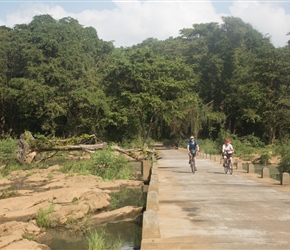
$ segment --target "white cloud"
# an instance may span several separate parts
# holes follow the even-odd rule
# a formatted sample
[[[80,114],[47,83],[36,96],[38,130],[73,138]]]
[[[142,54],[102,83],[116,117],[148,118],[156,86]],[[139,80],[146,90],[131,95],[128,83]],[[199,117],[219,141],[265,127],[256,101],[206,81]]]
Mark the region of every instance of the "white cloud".
[[[52,6],[45,4],[31,3],[21,5],[21,6],[17,11],[11,12],[10,13],[6,15],[6,21],[0,20],[0,23],[8,27],[12,27],[16,24],[22,24],[31,22],[34,16],[39,15],[45,14],[49,14],[53,16],[53,17],[57,19],[68,16],[71,14],[67,12],[61,7],[59,6]]]
[[[252,2],[234,2],[230,8],[230,13],[225,14],[217,13],[213,6],[210,2],[204,1],[191,2],[179,1],[164,2],[140,1],[136,0],[135,2],[126,2],[114,1],[115,8],[110,10],[102,10],[90,9],[79,12],[68,12],[59,5],[45,3],[39,4],[33,3],[22,5],[20,9],[7,15],[5,20],[0,20],[0,24],[12,27],[16,24],[29,23],[35,15],[50,14],[53,18],[58,19],[69,16],[78,20],[81,25],[94,27],[97,31],[100,39],[107,41],[114,41],[115,46],[131,46],[139,43],[148,38],[152,37],[163,40],[172,36],[178,36],[180,29],[192,27],[192,24],[198,23],[221,22],[221,16],[231,15],[236,17],[240,17],[244,21],[252,24],[254,28],[265,34],[269,33],[275,46],[284,46],[288,40],[287,34],[290,30],[290,15],[285,12],[283,8],[276,6],[272,3]]]
[[[251,24],[252,26],[263,34],[269,34],[271,37],[271,41],[274,45],[278,47],[285,46],[290,37],[286,35],[290,30],[290,15],[286,13],[284,9],[272,3],[250,2],[246,3],[240,2],[235,2],[230,9],[232,16],[240,17],[243,21]]]
[[[178,35],[180,29],[192,27],[192,24],[197,23],[212,22],[210,21],[221,22],[221,18],[215,11],[210,2],[199,3],[189,2],[148,2],[144,1],[128,2],[122,2],[116,1],[114,10],[87,10],[77,13],[66,12],[61,6],[53,6],[46,4],[28,4],[20,10],[9,14],[3,24],[13,28],[14,24],[29,23],[35,15],[46,14],[50,14],[53,18],[58,19],[69,16],[78,20],[81,25],[94,27],[97,31],[100,39],[107,41],[115,41],[114,43],[117,47],[122,46],[130,46],[139,43],[148,38],[152,37],[163,40],[172,36],[174,37]]]
[[[192,27],[192,24],[197,23],[215,21],[221,21],[220,17],[215,12],[211,4],[209,3],[181,3],[175,2],[171,3],[167,2],[133,2],[126,3],[116,2],[116,8],[111,11],[91,11],[87,10],[76,15],[78,20],[85,25],[95,27],[101,39],[108,40],[115,40],[115,46],[130,46],[141,42],[147,38],[152,37],[163,40],[172,36],[177,36],[180,29]]]

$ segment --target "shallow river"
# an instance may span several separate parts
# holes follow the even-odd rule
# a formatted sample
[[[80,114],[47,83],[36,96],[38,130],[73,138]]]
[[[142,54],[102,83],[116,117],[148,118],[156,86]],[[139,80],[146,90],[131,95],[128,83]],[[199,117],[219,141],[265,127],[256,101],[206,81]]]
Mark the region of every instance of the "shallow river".
[[[97,228],[92,228],[92,230],[104,230],[107,236],[106,240],[116,239],[120,238],[122,242],[121,250],[133,250],[140,249],[142,233],[142,213],[136,220],[132,221],[126,221],[115,223],[108,223],[105,225],[95,227]],[[47,229],[48,238],[45,242],[41,242],[47,245],[53,250],[84,250],[88,249],[88,243],[87,236],[89,235],[78,234],[71,232],[67,229]],[[146,193],[143,192],[142,188],[140,189],[125,188],[120,191],[111,194],[111,203],[112,209],[116,209],[121,207],[128,206],[145,207],[146,199]]]

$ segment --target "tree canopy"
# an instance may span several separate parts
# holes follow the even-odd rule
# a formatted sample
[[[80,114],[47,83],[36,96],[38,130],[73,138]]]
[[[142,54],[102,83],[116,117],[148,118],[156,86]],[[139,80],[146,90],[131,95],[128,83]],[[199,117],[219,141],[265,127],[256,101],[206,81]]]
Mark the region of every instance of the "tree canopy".
[[[290,101],[289,90],[290,45],[278,49],[272,45],[269,37],[264,36],[250,25],[235,17],[223,17],[223,24],[213,23],[193,24],[191,28],[182,29],[179,36],[169,38],[163,41],[149,37],[141,43],[127,48],[115,48],[113,43],[101,40],[94,28],[81,26],[78,21],[70,17],[55,20],[49,15],[34,16],[30,24],[18,24],[14,28],[0,27],[0,127],[2,136],[7,133],[17,136],[27,130],[36,133],[62,137],[66,137],[84,134],[96,134],[104,140],[119,141],[141,138],[145,141],[151,139],[181,139],[193,134],[198,137],[215,139],[222,130],[239,136],[254,135],[264,142],[270,144],[277,140],[289,138]]]

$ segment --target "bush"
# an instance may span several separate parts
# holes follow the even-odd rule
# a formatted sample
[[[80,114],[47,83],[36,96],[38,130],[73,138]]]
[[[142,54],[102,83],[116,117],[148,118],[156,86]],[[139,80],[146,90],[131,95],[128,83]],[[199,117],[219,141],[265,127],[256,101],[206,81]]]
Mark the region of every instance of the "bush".
[[[265,147],[265,143],[261,141],[259,137],[257,137],[252,134],[250,135],[245,136],[240,139],[242,142],[248,144],[246,145],[251,145],[251,147],[257,148],[261,148]]]
[[[94,165],[91,170],[91,173],[95,175],[101,176],[102,178],[111,180],[114,179],[127,179],[131,178],[132,174],[133,167],[124,156],[120,155],[116,155],[112,149],[108,147],[108,148],[96,152],[93,156]]]
[[[15,161],[17,152],[17,143],[14,139],[10,138],[6,138],[8,139],[4,139],[0,140],[0,162],[7,164],[12,162]]]
[[[116,155],[114,151],[109,147],[98,151],[91,155],[92,159],[85,161],[77,161],[73,163],[65,164],[62,169],[62,172],[69,173],[78,173],[86,175],[87,174],[91,174],[102,177],[104,179],[110,180],[119,179],[130,179],[133,174],[133,167],[124,156],[120,155]]]
[[[286,172],[290,173],[290,149],[289,142],[287,142],[285,143],[280,145],[279,152],[281,156],[281,160],[279,164],[278,165],[278,169],[280,173]]]
[[[265,152],[263,153],[262,153],[259,159],[260,164],[264,164],[268,163],[271,158],[271,154],[269,152]]]
[[[247,158],[252,158],[253,154],[261,154],[260,158],[261,162],[267,162],[271,157],[273,151],[273,147],[265,147],[265,144],[257,137],[253,135],[250,135],[239,138],[235,134],[231,134],[225,131],[221,131],[218,136],[218,138],[214,141],[208,139],[202,140],[198,140],[200,147],[200,149],[209,154],[220,154],[222,146],[227,138],[230,139],[232,145],[233,145],[235,152],[235,156],[240,157]]]
[[[223,147],[216,144],[218,143],[209,139],[204,139],[206,140],[197,140],[200,148],[200,150],[204,151],[207,154],[220,154],[221,152],[221,147]]]

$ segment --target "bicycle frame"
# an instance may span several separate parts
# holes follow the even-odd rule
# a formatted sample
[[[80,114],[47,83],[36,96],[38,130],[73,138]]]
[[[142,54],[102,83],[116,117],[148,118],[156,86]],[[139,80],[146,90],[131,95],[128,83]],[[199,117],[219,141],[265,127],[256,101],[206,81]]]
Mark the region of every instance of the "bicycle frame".
[[[229,172],[231,176],[233,172],[232,162],[231,157],[233,156],[228,156],[227,154],[227,158],[226,163],[224,167],[224,170],[227,175],[227,172]]]
[[[190,162],[191,160],[190,166],[193,174],[194,174],[196,170],[195,166],[194,157],[196,156],[196,152],[195,154],[190,153],[191,158]]]

